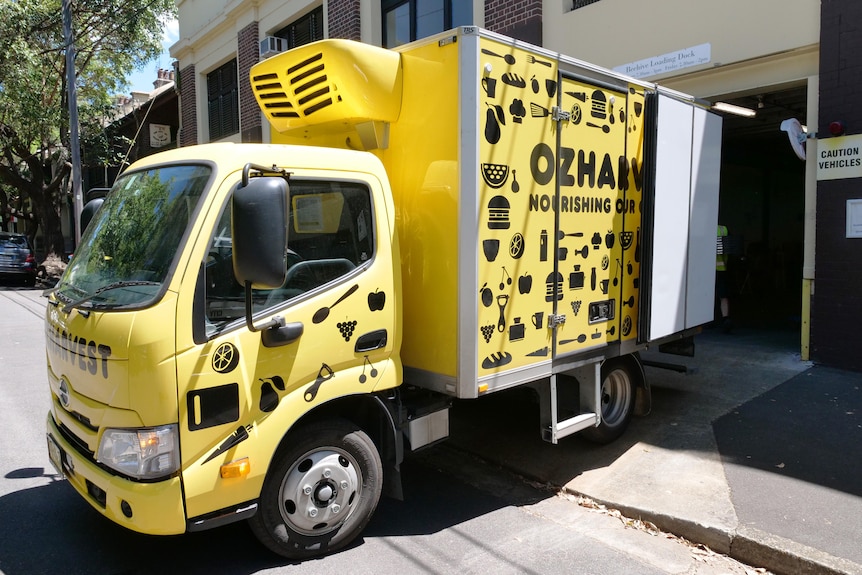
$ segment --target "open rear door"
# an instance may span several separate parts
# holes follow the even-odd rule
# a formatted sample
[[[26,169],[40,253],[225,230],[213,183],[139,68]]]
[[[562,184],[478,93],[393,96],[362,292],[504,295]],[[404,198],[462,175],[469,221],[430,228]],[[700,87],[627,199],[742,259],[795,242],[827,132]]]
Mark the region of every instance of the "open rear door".
[[[645,187],[644,202],[645,222],[643,276],[645,289],[640,293],[643,300],[640,309],[640,342],[654,341],[706,323],[713,319],[716,239],[718,211],[721,134],[721,118],[694,104],[660,92],[651,96],[648,105],[649,114],[654,116],[652,139],[647,160],[655,166]]]

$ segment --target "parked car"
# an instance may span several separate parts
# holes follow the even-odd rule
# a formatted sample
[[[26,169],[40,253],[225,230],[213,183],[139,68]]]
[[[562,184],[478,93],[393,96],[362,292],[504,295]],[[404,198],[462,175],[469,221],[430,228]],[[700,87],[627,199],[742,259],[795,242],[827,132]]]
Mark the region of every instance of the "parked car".
[[[12,278],[21,281],[26,285],[33,286],[36,280],[38,266],[32,245],[28,237],[24,234],[5,232],[0,231],[0,278]]]

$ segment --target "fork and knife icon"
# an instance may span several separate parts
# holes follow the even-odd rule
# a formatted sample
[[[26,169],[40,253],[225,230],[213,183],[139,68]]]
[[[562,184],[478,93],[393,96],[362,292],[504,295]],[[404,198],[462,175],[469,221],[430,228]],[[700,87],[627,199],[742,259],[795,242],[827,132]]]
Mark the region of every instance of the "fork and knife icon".
[[[535,64],[539,64],[550,68],[552,66],[551,62],[536,59],[534,56],[530,55],[527,56],[528,63]]]

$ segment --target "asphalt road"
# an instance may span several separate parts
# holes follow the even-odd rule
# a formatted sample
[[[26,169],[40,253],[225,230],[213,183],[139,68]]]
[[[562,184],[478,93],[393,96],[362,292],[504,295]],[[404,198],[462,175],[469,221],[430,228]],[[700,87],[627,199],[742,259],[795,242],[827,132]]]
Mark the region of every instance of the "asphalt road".
[[[405,502],[384,499],[366,532],[351,548],[324,558],[293,565],[266,551],[253,537],[244,523],[209,531],[172,537],[153,537],[130,532],[107,521],[89,507],[49,465],[45,440],[45,418],[50,404],[45,379],[42,313],[45,303],[38,290],[0,288],[0,411],[3,423],[0,438],[0,573],[7,575],[115,574],[130,575],[184,573],[373,573],[377,575],[416,573],[572,574],[744,574],[753,572],[736,562],[661,534],[637,528],[611,511],[591,509],[571,499],[540,489],[444,444],[414,455],[404,465]]]

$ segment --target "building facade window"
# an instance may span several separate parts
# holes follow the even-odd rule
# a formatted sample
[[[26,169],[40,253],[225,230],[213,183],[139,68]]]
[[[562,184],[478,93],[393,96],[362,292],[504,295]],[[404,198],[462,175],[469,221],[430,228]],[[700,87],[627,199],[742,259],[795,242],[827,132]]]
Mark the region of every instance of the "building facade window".
[[[288,49],[307,44],[324,38],[323,29],[323,6],[317,8],[274,33],[274,36],[281,38],[286,39],[288,43]]]
[[[382,0],[383,30],[383,43],[384,47],[390,48],[458,26],[473,24],[472,2],[461,0]]]
[[[208,113],[209,136],[210,142],[238,133],[239,129],[239,102],[237,68],[237,60],[233,59],[207,75]]]
[[[578,9],[588,5],[600,1],[598,0],[569,0],[567,4],[568,4],[568,9],[564,11],[570,11]]]

